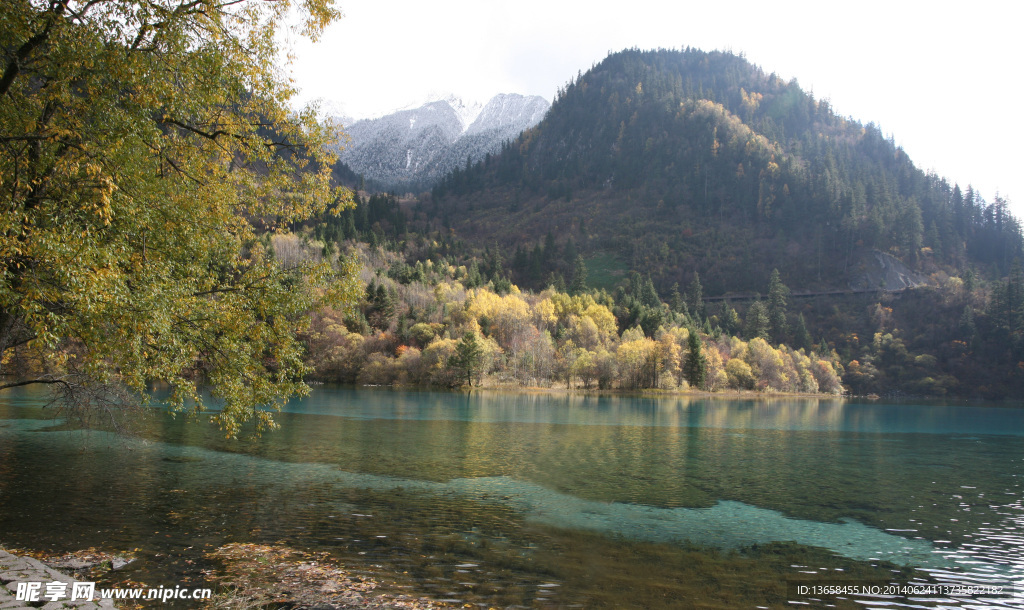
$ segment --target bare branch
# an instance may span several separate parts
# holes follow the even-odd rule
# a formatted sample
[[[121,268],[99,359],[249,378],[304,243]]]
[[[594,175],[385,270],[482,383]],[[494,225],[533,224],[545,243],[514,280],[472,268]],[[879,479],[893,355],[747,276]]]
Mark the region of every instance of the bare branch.
[[[0,384],[0,391],[17,387],[21,387],[30,385],[39,384],[49,385],[58,384],[70,385],[70,382],[64,377],[56,378],[48,375],[39,378],[13,382],[4,384]]]

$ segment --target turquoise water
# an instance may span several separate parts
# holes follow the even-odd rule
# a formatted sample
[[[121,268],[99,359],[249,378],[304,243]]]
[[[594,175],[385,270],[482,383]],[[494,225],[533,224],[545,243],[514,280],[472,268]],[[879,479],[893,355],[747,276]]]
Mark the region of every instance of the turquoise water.
[[[1008,586],[1024,578],[1024,507],[1021,503],[1024,409],[979,406],[897,405],[809,399],[735,400],[532,395],[483,392],[460,394],[319,388],[278,416],[283,429],[259,439],[225,441],[206,423],[156,416],[137,438],[57,429],[40,408],[40,394],[6,394],[0,404],[0,544],[53,552],[96,546],[114,551],[139,548],[136,579],[162,585],[202,581],[203,553],[227,542],[271,542],[330,552],[350,567],[436,597],[483,605],[568,606],[789,607],[791,602],[826,604],[794,595],[785,585],[797,579],[863,578],[951,584],[988,583]],[[1024,607],[1011,596],[934,596],[843,600],[857,607]],[[47,509],[55,515],[44,523],[38,516]]]

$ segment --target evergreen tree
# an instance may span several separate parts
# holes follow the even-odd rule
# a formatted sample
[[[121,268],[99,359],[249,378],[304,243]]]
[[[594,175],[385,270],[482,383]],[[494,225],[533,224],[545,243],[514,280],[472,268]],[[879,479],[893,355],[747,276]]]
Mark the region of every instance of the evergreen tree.
[[[549,275],[547,282],[547,286],[555,288],[559,292],[566,292],[566,286],[564,276],[560,272],[552,271]]]
[[[964,274],[963,279],[963,286],[965,294],[969,297],[974,290],[976,285],[976,276],[974,272],[971,268],[968,268]]]
[[[474,288],[482,286],[484,282],[480,272],[478,263],[475,258],[467,271],[467,275],[464,281],[465,288]]]
[[[771,337],[775,343],[782,343],[788,330],[786,318],[787,310],[787,297],[789,290],[781,281],[778,269],[773,269],[770,279],[768,293],[768,314]]]
[[[720,324],[722,329],[726,334],[735,336],[741,331],[742,325],[737,311],[726,301],[724,308]]]
[[[355,227],[359,232],[369,231],[370,227],[369,216],[369,205],[357,196],[355,199],[356,203],[354,218]]]
[[[693,316],[696,321],[701,321],[707,317],[706,309],[703,299],[703,289],[699,277],[699,273],[695,272],[694,277],[687,290],[687,303]]]
[[[574,270],[570,289],[571,295],[579,295],[587,292],[587,279],[588,271],[582,255],[576,255],[574,263]]]
[[[767,309],[762,301],[758,298],[755,302],[751,304],[746,314],[744,333],[744,337],[749,340],[759,337],[769,339],[770,322]]]
[[[794,330],[794,334],[795,338],[794,345],[795,348],[809,350],[813,348],[813,340],[806,326],[806,322],[802,313],[798,315],[796,328]]]
[[[571,261],[575,262],[576,259],[579,254],[574,242],[572,239],[569,239],[566,244],[564,248],[564,260],[567,262]]]
[[[641,293],[638,295],[644,306],[651,308],[661,308],[661,302],[650,275],[647,275],[644,280],[641,286]]]
[[[684,313],[686,306],[682,296],[680,292],[678,283],[674,283],[670,293],[670,309],[676,313]]]
[[[506,295],[511,291],[512,285],[511,281],[507,278],[502,276],[499,276],[492,279],[491,284],[495,293],[499,295]]]
[[[358,235],[358,232],[355,225],[355,216],[353,210],[350,208],[343,213],[344,217],[342,225],[343,234],[345,239],[356,239]]]
[[[395,306],[397,299],[397,295],[385,287],[383,283],[379,284],[372,278],[366,290],[366,305],[364,315],[370,326],[376,329],[387,330],[395,313]]]
[[[1004,283],[999,283],[994,287],[989,305],[989,314],[993,322],[1000,333],[1000,341],[1006,345],[1017,358],[1024,349],[1024,270],[1018,262],[1013,268]]]
[[[483,351],[475,333],[471,331],[467,331],[457,343],[455,353],[452,357],[451,366],[460,372],[460,376],[464,378],[466,384],[472,386],[473,382],[473,376],[479,374],[479,369],[482,359]]]
[[[550,230],[545,237],[543,248],[543,255],[545,263],[553,261],[557,251],[557,247],[553,233]]]
[[[543,278],[543,273],[544,257],[543,250],[540,244],[536,244],[529,257],[528,272],[530,283],[535,285],[540,284]]]
[[[831,357],[832,351],[828,344],[824,338],[822,338],[816,350],[819,356],[826,357]]]
[[[965,306],[959,322],[959,326],[962,336],[969,347],[973,349],[975,347],[977,336],[977,330],[972,307],[969,304]]]
[[[703,352],[702,342],[699,337],[696,329],[690,329],[688,341],[688,351],[684,366],[684,377],[692,388],[699,388],[703,387],[706,379],[707,371],[707,359]]]

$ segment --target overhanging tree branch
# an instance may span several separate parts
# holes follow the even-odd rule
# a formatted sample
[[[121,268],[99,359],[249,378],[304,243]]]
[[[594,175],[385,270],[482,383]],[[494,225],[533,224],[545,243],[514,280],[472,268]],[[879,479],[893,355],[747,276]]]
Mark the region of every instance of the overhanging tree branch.
[[[48,375],[42,377],[14,382],[0,384],[0,391],[18,387],[39,384],[49,385],[60,384],[69,386],[73,383],[66,378],[68,377],[53,377]]]

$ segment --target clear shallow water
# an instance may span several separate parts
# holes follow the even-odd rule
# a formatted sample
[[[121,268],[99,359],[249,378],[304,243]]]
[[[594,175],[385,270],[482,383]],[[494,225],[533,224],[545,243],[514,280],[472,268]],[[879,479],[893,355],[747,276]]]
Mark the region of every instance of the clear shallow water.
[[[780,607],[797,600],[786,587],[787,579],[856,577],[877,582],[904,567],[903,579],[933,578],[945,584],[1024,581],[1024,508],[1021,504],[1024,410],[1005,408],[864,404],[810,400],[750,401],[576,397],[490,393],[462,394],[319,389],[281,414],[282,429],[259,440],[225,441],[205,424],[157,418],[139,439],[51,429],[32,393],[5,396],[0,406],[0,543],[43,550],[140,548],[139,579],[162,585],[201,577],[202,553],[226,542],[277,542],[331,552],[358,570],[398,575],[398,583],[441,597],[492,605]],[[1024,606],[1008,598],[938,598],[889,598],[867,604],[936,607]],[[54,521],[40,524],[39,514],[52,508]]]

